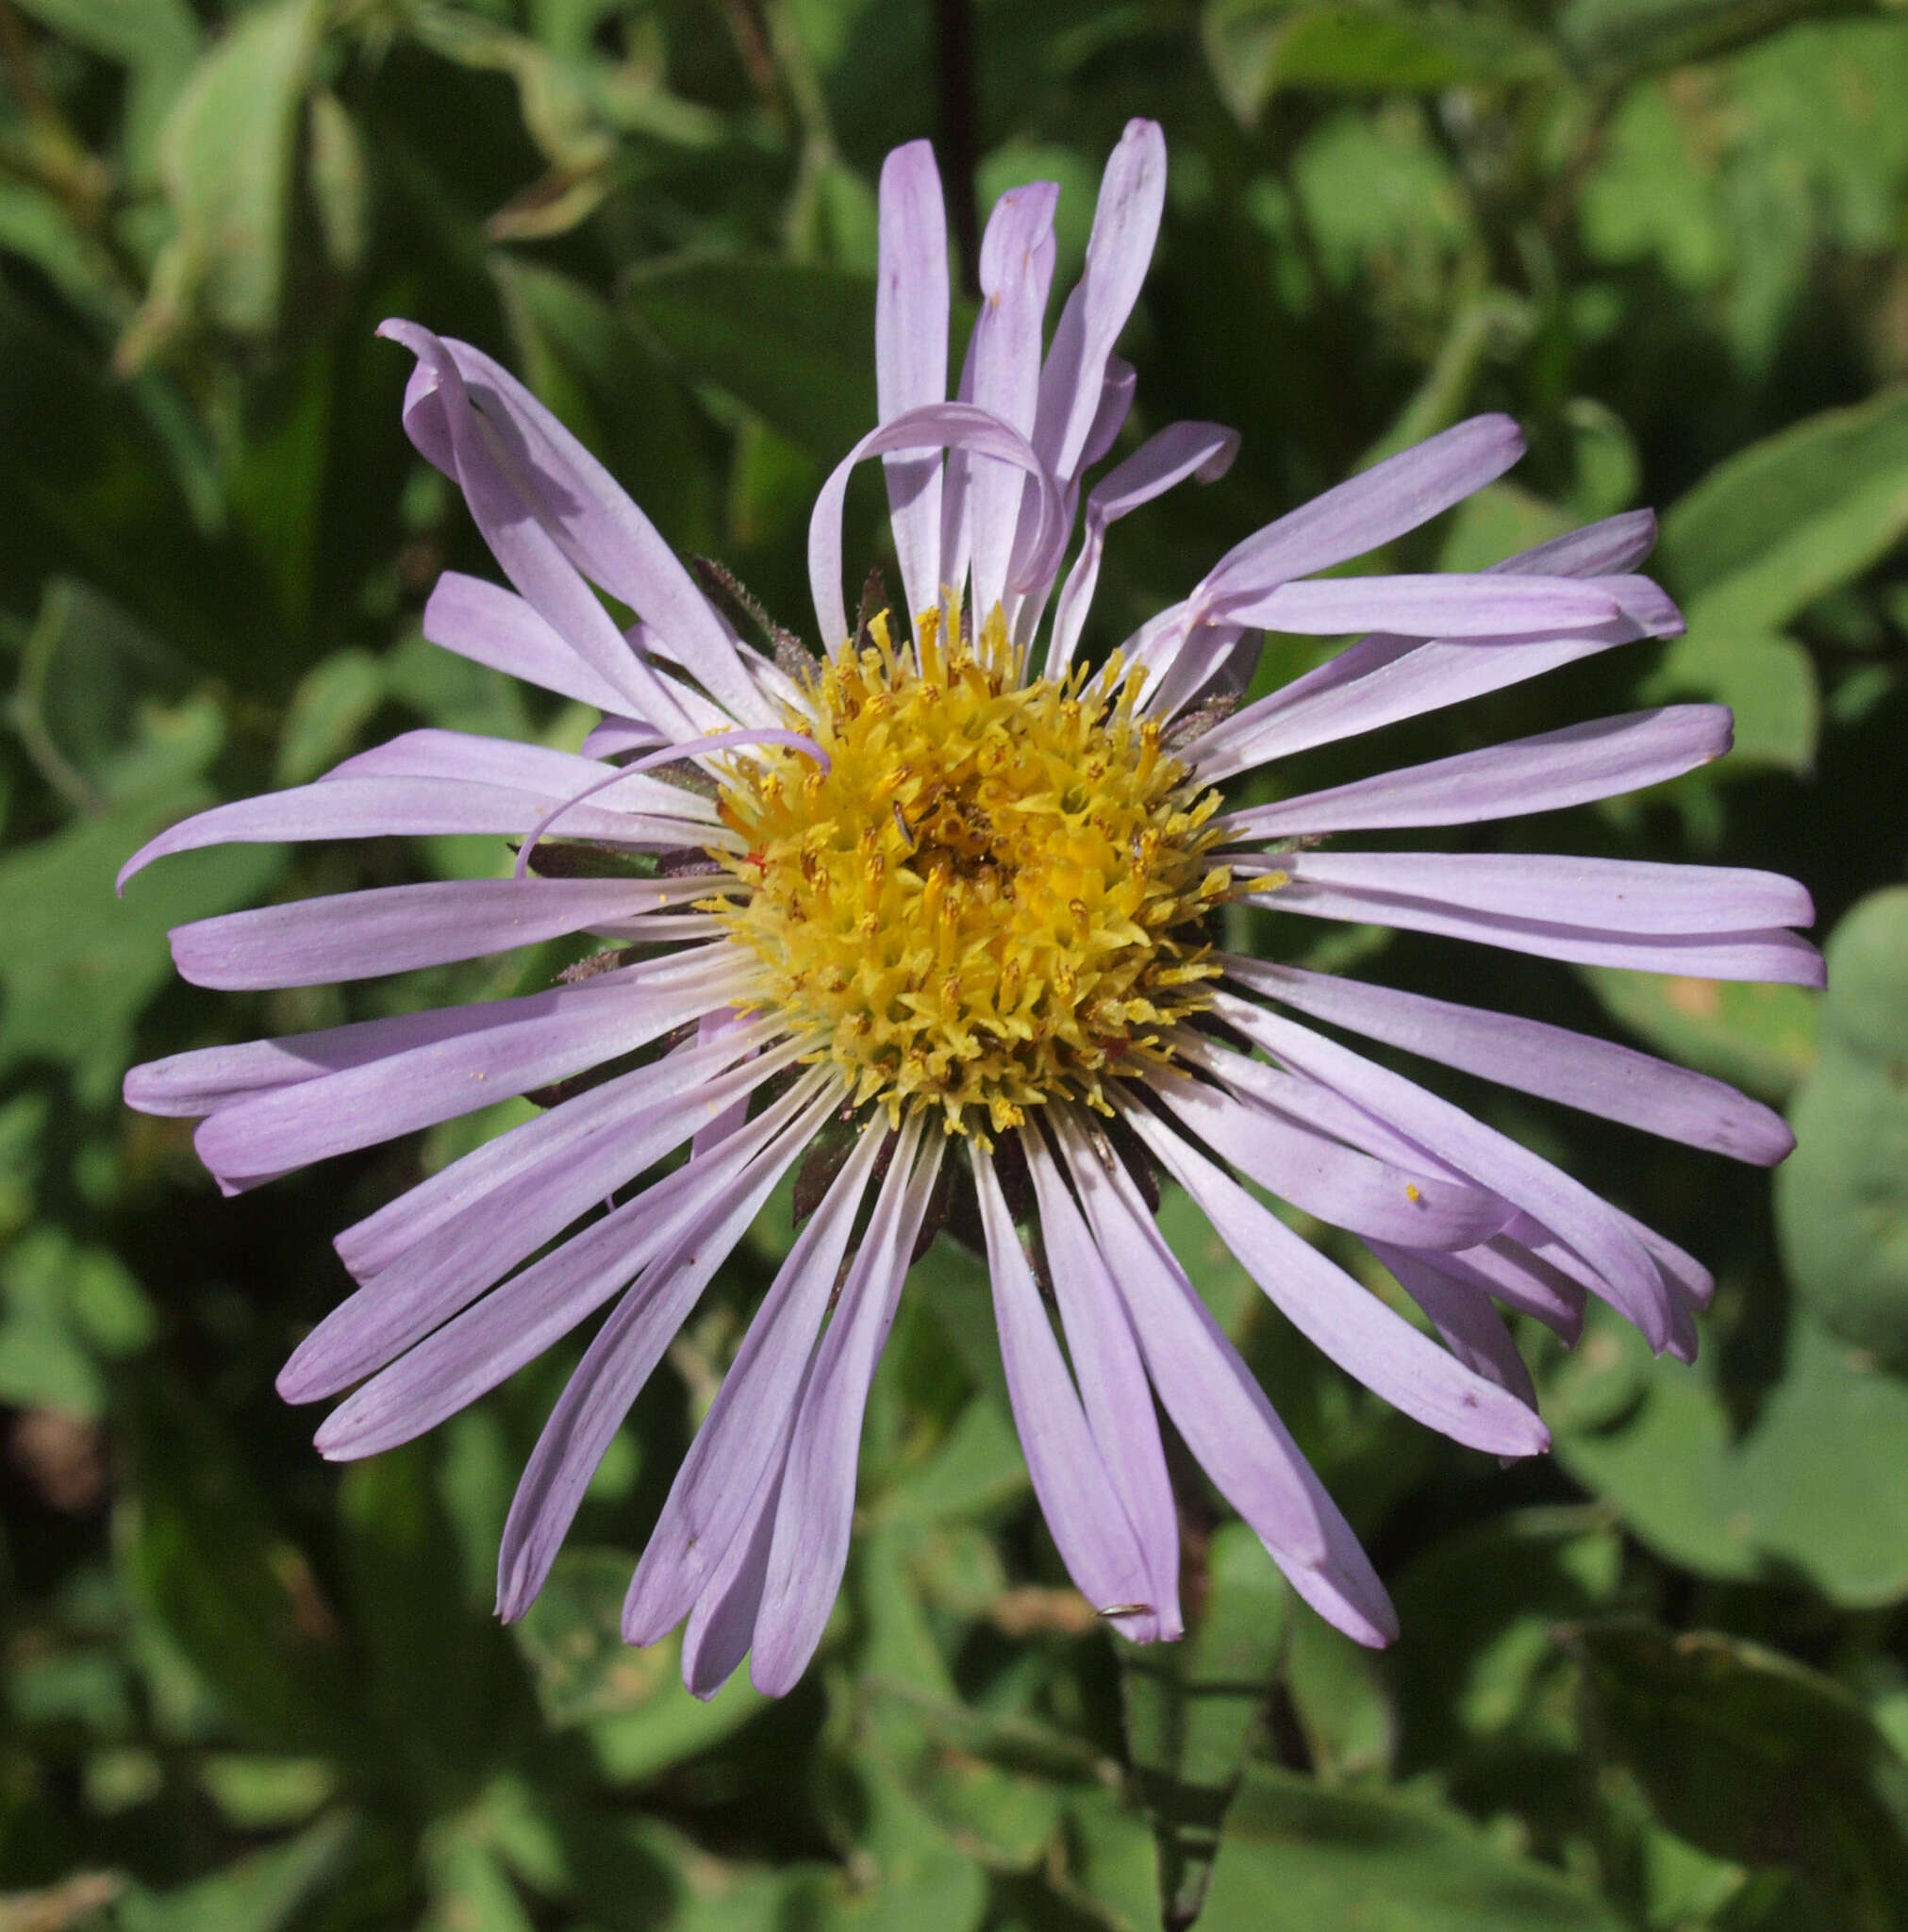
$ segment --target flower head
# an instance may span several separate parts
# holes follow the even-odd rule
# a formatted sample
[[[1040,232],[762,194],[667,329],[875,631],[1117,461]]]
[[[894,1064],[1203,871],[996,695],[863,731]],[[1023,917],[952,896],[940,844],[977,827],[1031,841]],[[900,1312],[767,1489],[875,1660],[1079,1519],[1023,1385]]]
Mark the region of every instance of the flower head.
[[[749,1654],[757,1685],[786,1690],[818,1643],[846,1561],[863,1405],[911,1260],[948,1186],[970,1191],[985,1239],[1006,1380],[1036,1491],[1069,1572],[1108,1622],[1139,1641],[1179,1634],[1178,1529],[1153,1400],[1307,1601],[1362,1642],[1394,1634],[1388,1598],[1354,1538],[1159,1234],[1136,1174],[1143,1157],[1182,1186],[1289,1322],[1374,1391],[1462,1444],[1523,1457],[1548,1441],[1500,1304],[1573,1337],[1592,1294],[1686,1357],[1711,1281],[1698,1263],[1534,1154],[1312,1025],[1313,1021],[1703,1148],[1770,1164],[1791,1145],[1777,1117],[1714,1080],[1551,1026],[1226,953],[1215,914],[1228,902],[1449,936],[1557,959],[1708,976],[1819,983],[1805,892],[1766,873],[1542,857],[1325,849],[1329,837],[1469,824],[1594,800],[1678,775],[1728,749],[1728,712],[1691,705],[1612,718],[1243,810],[1218,789],[1238,774],[1680,625],[1670,601],[1633,571],[1654,534],[1647,513],[1612,519],[1473,575],[1319,576],[1420,525],[1506,471],[1522,446],[1507,418],[1479,417],[1371,469],[1244,540],[1097,668],[1075,655],[1111,525],[1171,486],[1223,474],[1237,438],[1213,424],[1170,424],[1087,486],[1126,423],[1135,378],[1112,348],[1137,295],[1163,208],[1163,139],[1135,121],[1108,164],[1083,275],[1046,341],[1054,189],[1013,190],[987,225],[982,308],[949,400],[947,250],[939,186],[924,142],[897,150],[883,170],[876,335],[881,422],[842,459],[815,504],[809,558],[820,656],[774,660],[746,643],[595,459],[489,357],[405,322],[385,328],[416,356],[404,419],[417,448],[457,483],[513,590],[446,573],[423,616],[433,641],[603,710],[582,756],[439,731],[411,732],[299,789],[218,808],[164,832],[130,863],[224,841],[462,832],[520,841],[511,877],[375,890],[202,921],[173,935],[181,973],[214,988],[304,985],[427,966],[585,932],[621,947],[543,993],[174,1057],[133,1071],[126,1097],[147,1111],[203,1117],[196,1146],[228,1192],[489,1104],[608,1070],[343,1232],[337,1248],[361,1287],[297,1348],[278,1385],[295,1402],[351,1392],[318,1432],[326,1456],[362,1457],[424,1432],[607,1307],[525,1471],[503,1540],[498,1607],[515,1617],[534,1597],[612,1433],[708,1282],[804,1152],[846,1122],[854,1141],[770,1287],[673,1487],[628,1594],[624,1634],[646,1643],[686,1617],[685,1676],[706,1694]],[[847,619],[840,508],[852,468],[881,458],[906,606]],[[1435,1331],[1410,1324],[1266,1208],[1247,1181],[1363,1240]],[[1236,709],[1265,629],[1363,639],[1284,689]],[[1058,1319],[1052,1321],[1016,1220],[1029,1221]],[[639,615],[622,630],[590,584]]]

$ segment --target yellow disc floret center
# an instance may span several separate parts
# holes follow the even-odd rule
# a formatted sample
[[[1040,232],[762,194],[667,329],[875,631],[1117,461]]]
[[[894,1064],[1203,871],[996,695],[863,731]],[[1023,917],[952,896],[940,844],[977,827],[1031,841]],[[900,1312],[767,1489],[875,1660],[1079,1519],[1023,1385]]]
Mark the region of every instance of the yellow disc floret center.
[[[779,1016],[851,1075],[855,1102],[881,1101],[895,1121],[913,1109],[939,1109],[947,1129],[982,1138],[1021,1124],[1028,1109],[1065,1096],[1103,1108],[1103,1083],[1165,1059],[1164,1030],[1206,1005],[1203,983],[1218,974],[1200,929],[1230,885],[1226,872],[1208,863],[1217,794],[1197,795],[1183,766],[1162,752],[1158,724],[1135,717],[1137,679],[1121,680],[1118,662],[1097,675],[1018,682],[1013,648],[997,609],[971,641],[943,630],[933,611],[917,621],[918,650],[895,649],[883,618],[816,670],[810,733],[829,760],[824,770],[791,752],[766,752],[739,767],[719,808],[745,851],[714,855],[751,889],[747,900],[714,906],[759,964],[751,1005]]]

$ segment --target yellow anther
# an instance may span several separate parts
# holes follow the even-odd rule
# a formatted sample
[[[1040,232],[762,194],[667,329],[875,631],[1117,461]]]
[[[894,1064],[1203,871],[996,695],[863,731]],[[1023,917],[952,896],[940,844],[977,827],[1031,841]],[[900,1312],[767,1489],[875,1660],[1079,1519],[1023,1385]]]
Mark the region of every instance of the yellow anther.
[[[916,620],[912,651],[898,650],[885,615],[870,622],[864,650],[839,649],[812,680],[818,717],[801,722],[830,753],[828,771],[774,747],[738,767],[719,801],[721,819],[746,841],[743,854],[716,854],[742,891],[709,904],[755,961],[747,1005],[814,1039],[813,1058],[838,1061],[859,1104],[877,1101],[893,1120],[931,1107],[947,1130],[987,1138],[1024,1122],[1029,1109],[1063,1097],[1106,1112],[1103,1081],[1137,1075],[1169,1058],[1155,1032],[1203,1008],[1215,973],[1193,925],[1231,886],[1227,872],[1207,862],[1221,834],[1205,828],[1214,802],[1192,793],[1152,723],[1137,721],[1120,665],[1019,685],[1016,650],[998,609],[969,633],[953,600]]]

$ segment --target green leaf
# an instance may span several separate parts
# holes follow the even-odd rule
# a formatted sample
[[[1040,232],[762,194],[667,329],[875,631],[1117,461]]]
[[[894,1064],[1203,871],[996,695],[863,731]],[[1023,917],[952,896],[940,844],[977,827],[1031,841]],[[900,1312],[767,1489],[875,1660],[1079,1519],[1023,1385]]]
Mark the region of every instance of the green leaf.
[[[721,1741],[759,1713],[767,1703],[740,1673],[707,1703],[695,1698],[681,1682],[679,1632],[641,1651],[624,1644],[620,1629],[621,1609],[636,1560],[621,1551],[572,1547],[559,1555],[548,1583],[513,1633],[527,1663],[547,1722],[556,1727],[586,1726],[604,1774],[618,1785],[642,1782]]]
[[[114,1089],[130,1057],[132,1027],[142,1008],[173,974],[165,934],[175,924],[229,910],[257,899],[284,862],[282,846],[237,845],[171,858],[130,884],[125,901],[115,900],[113,881],[119,867],[145,840],[180,816],[212,801],[194,791],[86,822],[0,860],[0,927],[8,937],[0,954],[0,1066],[37,1057],[74,1068],[82,1096],[97,1103]]]
[[[1827,945],[1829,990],[1823,1002],[1821,1060],[1793,1110],[1799,1147],[1776,1180],[1778,1228],[1785,1269],[1807,1306],[1832,1331],[1893,1363],[1908,1362],[1908,887],[1871,893],[1843,919]]]
[[[136,1499],[121,1526],[120,1557],[130,1595],[181,1649],[254,1746],[288,1754],[346,1755],[367,1743],[338,1650],[339,1630],[304,1554],[278,1532],[252,1470],[213,1417],[152,1376],[141,1384],[133,1422]]]
[[[1679,65],[1774,32],[1818,8],[1818,0],[1571,0],[1557,21],[1562,44],[1577,61],[1595,68],[1637,71]]]
[[[1551,1422],[1556,1457],[1576,1480],[1620,1510],[1627,1527],[1671,1561],[1712,1577],[1747,1579],[1759,1573],[1752,1521],[1742,1509],[1734,1478],[1731,1423],[1714,1390],[1714,1364],[1708,1353],[1689,1366],[1668,1357],[1653,1359],[1640,1335],[1600,1305],[1593,1305],[1579,1349],[1546,1389],[1545,1412]]]
[[[1734,748],[1717,774],[1727,779],[1762,765],[1802,774],[1813,773],[1820,724],[1820,698],[1815,669],[1808,653],[1793,640],[1753,625],[1739,628],[1711,618],[1705,602],[1692,614],[1688,633],[1669,643],[1657,669],[1639,688],[1638,696],[1651,705],[1689,695],[1727,704],[1734,713]]]
[[[177,228],[154,274],[152,292],[120,345],[122,366],[135,368],[191,318],[243,335],[265,335],[275,325],[283,283],[300,126],[324,13],[318,0],[274,0],[243,12],[196,70],[168,116],[160,142],[160,176]]]
[[[1266,101],[1283,85],[1352,92],[1432,92],[1457,85],[1530,79],[1549,73],[1551,62],[1542,42],[1486,14],[1441,6],[1309,5],[1302,0],[1209,0],[1201,22],[1208,59],[1226,103],[1246,125],[1253,125]]]
[[[353,648],[333,653],[307,672],[294,691],[280,738],[274,782],[283,788],[310,781],[352,751],[360,731],[385,699],[383,667],[368,652]]]
[[[1160,1913],[1167,1928],[1186,1927],[1199,1918],[1220,1848],[1224,1820],[1238,1788],[1247,1750],[1271,1689],[1287,1628],[1286,1589],[1255,1535],[1242,1524],[1229,1522],[1215,1531],[1208,1547],[1204,1599],[1181,1642],[1142,1646],[1119,1641],[1124,1727],[1135,1791],[1151,1821],[1158,1849]]]
[[[285,1843],[247,1855],[223,1870],[185,1887],[165,1893],[133,1892],[120,1900],[116,1920],[123,1932],[279,1932],[340,1878],[355,1852],[358,1823],[349,1812],[331,1812]]]
[[[1715,1368],[1707,1354],[1693,1366],[1650,1358],[1646,1346],[1625,1324],[1600,1308],[1592,1313],[1579,1352],[1544,1391],[1560,1460],[1572,1476],[1620,1512],[1627,1527],[1673,1563],[1713,1578],[1742,1581],[1778,1570],[1806,1579],[1835,1604],[1862,1606],[1895,1600],[1908,1586],[1908,1387],[1804,1320],[1792,1326],[1784,1371],[1751,1429],[1738,1441],[1715,1383]]]
[[[1882,1788],[1908,1774],[1857,1701],[1835,1682],[1759,1645],[1706,1631],[1679,1636],[1642,1624],[1583,1627],[1572,1640],[1584,1664],[1587,1699],[1603,1749],[1634,1771],[1666,1825],[1704,1851],[1749,1865],[1790,1864],[1836,1912],[1833,1923],[1851,1932],[1889,1932],[1908,1922],[1908,1853]]]
[[[1582,968],[1581,973],[1607,1011],[1649,1044],[1670,1058],[1778,1104],[1785,1100],[1817,1064],[1820,997],[1811,990],[1788,985],[1745,984],[1634,973],[1604,968]]]
[[[1546,1866],[1507,1855],[1460,1814],[1419,1799],[1326,1789],[1298,1776],[1256,1765],[1247,1771],[1235,1803],[1202,1924],[1204,1932],[1618,1932],[1626,1923],[1603,1903]],[[1068,1889],[1092,1902],[1108,1924],[1129,1932],[1152,1932],[1154,1917],[1138,1887],[1145,1835],[1103,1799],[1076,1803]]]
[[[1772,633],[1821,595],[1858,577],[1908,532],[1908,389],[1896,387],[1852,408],[1822,412],[1752,445],[1717,466],[1665,515],[1657,560],[1671,587],[1685,603],[1693,632],[1743,636]]]
[[[874,287],[871,278],[763,258],[682,258],[639,269],[629,284],[628,301],[688,377],[723,389],[814,457],[834,462],[877,421],[872,346]]]
[[[1803,1319],[1791,1327],[1785,1371],[1738,1455],[1738,1477],[1758,1546],[1772,1557],[1812,1579],[1833,1603],[1848,1607],[1882,1606],[1908,1595],[1908,1383],[1878,1368],[1873,1358]]]

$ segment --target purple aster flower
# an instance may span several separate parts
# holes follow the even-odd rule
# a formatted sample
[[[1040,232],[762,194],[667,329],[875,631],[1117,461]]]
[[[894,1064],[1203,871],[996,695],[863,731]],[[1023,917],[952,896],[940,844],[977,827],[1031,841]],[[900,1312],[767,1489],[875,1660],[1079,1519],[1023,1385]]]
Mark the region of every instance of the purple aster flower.
[[[946,1181],[971,1192],[987,1250],[1006,1381],[1035,1490],[1069,1573],[1110,1624],[1138,1641],[1179,1635],[1178,1530],[1153,1398],[1303,1598],[1358,1641],[1385,1643],[1396,1620],[1372,1565],[1153,1224],[1137,1150],[1185,1189],[1274,1305],[1336,1363],[1461,1444],[1513,1457],[1548,1443],[1502,1306],[1573,1338],[1593,1294],[1684,1358],[1713,1283],[1700,1264],[1545,1160],[1320,1030],[1315,1022],[1690,1144],[1768,1165],[1792,1145],[1778,1117],[1713,1079],[1556,1027],[1220,951],[1212,916],[1224,902],[1450,936],[1553,959],[1719,978],[1820,983],[1807,893],[1765,873],[1585,858],[1325,848],[1327,837],[1475,823],[1591,801],[1677,776],[1729,748],[1729,712],[1700,704],[1634,712],[1231,813],[1215,787],[1249,770],[1681,625],[1674,606],[1634,568],[1652,541],[1648,514],[1616,517],[1472,575],[1319,576],[1434,518],[1510,468],[1522,445],[1509,419],[1482,416],[1376,466],[1246,539],[1096,670],[1075,657],[1110,525],[1173,485],[1223,473],[1237,438],[1213,424],[1170,424],[1087,487],[1130,411],[1134,372],[1113,353],[1153,248],[1167,170],[1160,130],[1136,120],[1107,165],[1083,275],[1043,351],[1056,189],[1036,184],[1004,195],[986,228],[980,313],[950,400],[947,253],[940,187],[925,142],[896,150],[882,172],[876,336],[880,421],[828,477],[812,513],[809,561],[821,658],[768,657],[742,639],[596,460],[498,364],[409,322],[384,328],[416,357],[404,418],[416,447],[457,483],[513,590],[447,573],[423,620],[433,641],[603,710],[583,755],[426,729],[352,758],[314,784],[215,808],[167,830],[128,865],[222,841],[482,832],[519,841],[514,876],[366,891],[196,922],[173,935],[180,972],[211,988],[295,987],[429,966],[584,932],[619,946],[590,974],[529,996],[175,1056],[132,1072],[132,1106],[201,1119],[196,1147],[227,1192],[595,1070],[615,1070],[436,1174],[337,1239],[358,1290],[301,1343],[278,1383],[292,1402],[350,1393],[317,1434],[324,1455],[359,1457],[418,1436],[606,1308],[524,1472],[502,1541],[499,1611],[515,1618],[536,1595],[606,1443],[707,1283],[816,1137],[850,1123],[853,1141],[771,1286],[676,1479],[627,1596],[624,1634],[646,1644],[687,1617],[686,1680],[707,1694],[748,1655],[757,1686],[784,1692],[812,1657],[845,1568],[865,1399],[909,1265]],[[906,611],[847,618],[840,506],[851,470],[882,458]],[[1361,1239],[1424,1312],[1434,1339],[1300,1238],[1244,1181]],[[1230,712],[1264,629],[1364,638],[1286,689]],[[1052,1315],[1016,1222],[1033,1223]],[[624,631],[590,585],[640,615]]]

